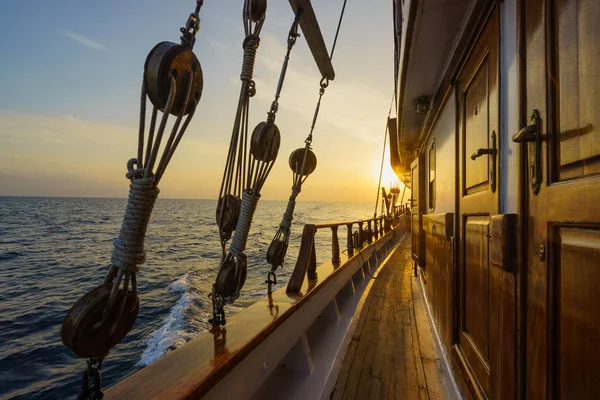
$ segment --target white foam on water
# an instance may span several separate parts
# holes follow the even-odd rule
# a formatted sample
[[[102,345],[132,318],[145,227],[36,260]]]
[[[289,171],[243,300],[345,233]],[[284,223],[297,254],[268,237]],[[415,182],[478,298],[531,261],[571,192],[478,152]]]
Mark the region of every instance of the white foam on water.
[[[169,314],[163,321],[161,327],[153,332],[142,342],[137,346],[147,346],[142,354],[137,366],[147,366],[154,362],[166,354],[170,350],[175,349],[184,344],[194,336],[185,330],[186,324],[184,319],[186,311],[194,302],[196,295],[190,292],[190,278],[187,273],[169,285],[170,293],[175,294],[182,293],[181,297],[171,309]]]

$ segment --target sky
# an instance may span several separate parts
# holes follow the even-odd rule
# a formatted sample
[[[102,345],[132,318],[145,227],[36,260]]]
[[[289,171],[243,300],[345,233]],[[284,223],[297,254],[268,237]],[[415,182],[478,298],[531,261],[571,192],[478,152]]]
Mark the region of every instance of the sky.
[[[0,23],[0,196],[127,197],[126,161],[136,156],[140,92],[144,61],[148,52],[160,41],[179,41],[179,30],[195,6],[195,0],[114,0],[92,1],[70,0],[3,0]],[[336,74],[324,97],[313,139],[313,148],[318,160],[317,169],[304,184],[300,199],[307,201],[375,201],[387,117],[393,90],[393,37],[391,0],[348,0],[345,15],[333,61]],[[205,0],[201,13],[201,25],[194,50],[202,66],[205,85],[198,109],[160,184],[161,198],[190,198],[215,199],[218,195],[239,94],[243,33],[241,13],[243,0]],[[302,35],[293,50],[276,121],[281,133],[281,145],[277,161],[262,191],[262,199],[283,200],[290,196],[293,174],[288,165],[289,153],[302,145],[309,131],[318,95],[320,75]],[[287,0],[269,0],[254,73],[258,93],[251,100],[251,127],[265,119],[273,98],[285,51],[287,35],[294,16]],[[312,0],[327,46],[331,46],[343,0]],[[386,150],[383,185],[387,187],[394,178]]]

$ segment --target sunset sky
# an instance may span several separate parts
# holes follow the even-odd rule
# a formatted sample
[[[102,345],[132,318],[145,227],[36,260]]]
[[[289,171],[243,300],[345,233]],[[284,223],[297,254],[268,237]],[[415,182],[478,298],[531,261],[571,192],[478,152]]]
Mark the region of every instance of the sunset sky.
[[[39,1],[3,0],[0,25],[0,195],[114,197],[127,196],[126,161],[136,155],[139,96],[145,56],[157,42],[168,40],[178,42],[179,30],[196,4],[194,0],[120,0],[92,1],[70,0]],[[386,119],[393,89],[393,41],[391,0],[349,1],[333,62],[336,74],[324,97],[313,143],[318,160],[317,169],[304,185],[300,200],[347,201],[375,201]],[[206,0],[201,12],[201,28],[194,48],[204,72],[204,89],[199,108],[160,185],[162,198],[217,198],[239,92],[243,33],[241,17],[242,0]],[[320,75],[302,36],[293,51],[276,121],[282,135],[279,157],[262,193],[264,199],[287,199],[293,179],[287,162],[290,152],[301,146],[308,133],[317,97]],[[293,13],[287,0],[270,0],[255,69],[257,95],[251,100],[251,127],[265,119],[272,101],[285,50],[286,40]],[[332,43],[342,0],[314,0],[314,5],[328,48]],[[387,155],[383,185],[388,186],[393,177]]]

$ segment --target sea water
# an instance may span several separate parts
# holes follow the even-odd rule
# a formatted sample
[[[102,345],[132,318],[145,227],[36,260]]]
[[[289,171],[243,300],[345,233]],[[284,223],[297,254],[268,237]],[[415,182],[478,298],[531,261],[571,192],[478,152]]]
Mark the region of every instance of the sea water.
[[[60,341],[60,327],[67,311],[80,296],[101,283],[108,270],[113,240],[118,234],[126,204],[124,199],[0,197],[0,399],[58,399],[75,397],[86,362],[76,357]],[[215,200],[179,200],[159,199],[154,209],[146,237],[147,259],[137,276],[140,304],[140,311],[133,329],[124,340],[113,349],[104,364],[103,381],[105,387],[154,362],[169,351],[182,345],[209,328],[208,320],[211,316],[209,292],[218,270],[221,248],[215,221]],[[247,243],[248,277],[240,297],[234,305],[227,306],[227,314],[231,316],[265,296],[267,292],[265,281],[269,267],[265,260],[265,255],[288,202],[260,200]],[[302,230],[304,223],[318,223],[368,218],[373,215],[374,205],[369,203],[298,202],[296,209],[285,267],[278,272],[278,289],[287,283],[298,254]],[[315,243],[318,264],[331,257],[331,230],[324,230],[317,234]],[[346,246],[346,228],[339,230],[340,249]]]

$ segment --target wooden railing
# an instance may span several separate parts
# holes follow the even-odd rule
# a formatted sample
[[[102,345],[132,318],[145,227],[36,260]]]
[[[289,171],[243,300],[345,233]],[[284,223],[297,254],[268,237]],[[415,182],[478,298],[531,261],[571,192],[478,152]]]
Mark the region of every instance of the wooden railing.
[[[332,256],[331,261],[334,266],[339,266],[340,262],[340,246],[338,236],[338,228],[345,226],[347,231],[346,249],[349,257],[354,256],[354,249],[362,249],[366,243],[371,244],[375,241],[389,232],[399,223],[400,218],[395,218],[381,216],[372,218],[359,220],[317,224],[306,224],[303,231],[300,249],[296,264],[289,281],[286,289],[287,293],[295,293],[299,292],[306,276],[310,279],[317,279],[315,236],[318,230],[331,229],[331,246]],[[357,227],[357,231],[353,231],[354,227]]]
[[[275,290],[229,319],[227,326],[207,332],[108,389],[104,399],[158,398],[179,399],[199,398],[205,395],[211,398],[256,398],[259,391],[264,398],[270,398],[293,388],[299,398],[322,398],[324,393],[331,393],[340,366],[332,367],[344,354],[362,295],[366,292],[371,275],[385,262],[408,230],[408,219],[405,215],[387,219],[378,218],[325,224],[305,225],[299,258],[292,279],[300,280],[300,289],[290,293],[285,287]],[[331,259],[320,264],[317,275],[314,235],[318,231],[331,231]],[[340,226],[348,228],[347,251],[352,254],[342,254],[337,234]],[[279,378],[299,373],[303,384],[299,386]],[[309,267],[313,277],[302,285]],[[269,385],[271,377],[278,384]]]

